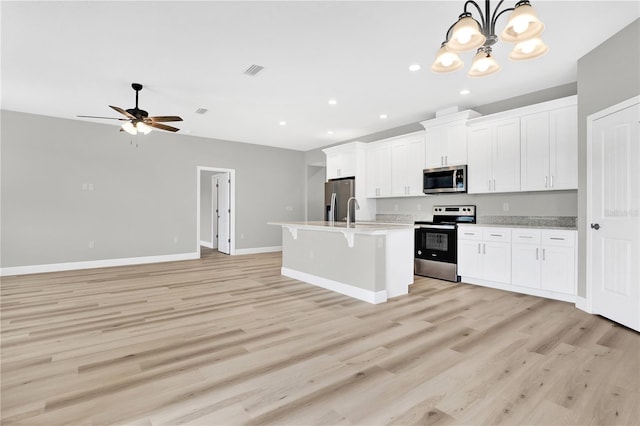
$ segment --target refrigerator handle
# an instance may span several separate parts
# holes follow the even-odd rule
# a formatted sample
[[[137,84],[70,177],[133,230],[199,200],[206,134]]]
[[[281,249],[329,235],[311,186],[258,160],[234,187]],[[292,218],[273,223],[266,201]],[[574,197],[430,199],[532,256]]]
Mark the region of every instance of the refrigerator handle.
[[[334,191],[331,196],[331,202],[329,211],[330,213],[329,220],[332,224],[335,220],[336,208],[336,197],[337,195]]]

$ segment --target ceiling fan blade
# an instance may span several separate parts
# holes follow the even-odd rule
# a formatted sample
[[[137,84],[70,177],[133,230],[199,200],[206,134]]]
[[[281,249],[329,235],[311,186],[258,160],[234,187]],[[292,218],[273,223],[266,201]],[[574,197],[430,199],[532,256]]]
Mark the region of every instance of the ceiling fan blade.
[[[128,121],[128,119],[122,118],[109,117],[97,116],[78,115],[77,116],[77,117],[82,118],[88,118],[103,119],[107,119],[124,121]]]
[[[130,119],[135,119],[137,118],[125,110],[119,107],[109,105],[109,107],[120,113],[124,115]]]
[[[176,132],[180,130],[179,129],[174,127],[162,124],[155,122],[149,122],[148,125],[154,128],[155,128],[172,132]]]
[[[177,116],[157,116],[153,117],[147,117],[147,119],[153,122],[168,122],[183,121],[181,117]]]

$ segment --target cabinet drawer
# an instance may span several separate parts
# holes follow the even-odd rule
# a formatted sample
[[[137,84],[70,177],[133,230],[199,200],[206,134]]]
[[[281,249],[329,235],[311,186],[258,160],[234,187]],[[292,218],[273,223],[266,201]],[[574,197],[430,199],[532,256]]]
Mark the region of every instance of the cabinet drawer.
[[[511,240],[511,230],[503,228],[485,228],[483,231],[483,241],[510,242]]]
[[[575,231],[560,231],[548,230],[546,231],[542,231],[542,245],[570,246],[575,246]]]
[[[512,232],[512,243],[524,243],[539,244],[541,240],[541,231],[533,229],[513,229]]]
[[[457,235],[458,235],[458,239],[465,240],[478,240],[478,241],[482,240],[482,229],[478,228],[464,227],[459,227]]]

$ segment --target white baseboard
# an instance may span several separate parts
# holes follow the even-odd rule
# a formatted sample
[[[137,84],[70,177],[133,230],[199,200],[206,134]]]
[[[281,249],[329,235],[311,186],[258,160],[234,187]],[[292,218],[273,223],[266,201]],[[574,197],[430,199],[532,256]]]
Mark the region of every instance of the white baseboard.
[[[576,308],[577,308],[585,312],[592,314],[594,313],[592,309],[591,308],[590,304],[587,299],[579,296],[576,296],[575,304]]]
[[[490,281],[462,276],[460,281],[463,283],[479,285],[492,288],[518,293],[531,295],[551,299],[574,303],[576,302],[577,296],[568,294],[550,291],[542,289],[538,289],[507,284]]]
[[[282,246],[273,246],[269,247],[262,247],[252,248],[240,249],[236,248],[235,251],[235,255],[239,255],[254,254],[274,252],[282,251]]]
[[[73,262],[50,264],[9,267],[0,268],[0,276],[6,276],[65,271],[99,268],[105,267],[134,265],[175,261],[198,259],[198,253],[186,253],[167,255],[149,256],[129,258],[108,259],[91,261]]]
[[[288,268],[282,267],[281,272],[282,275],[302,281],[354,298],[370,303],[375,304],[382,303],[387,301],[387,294],[386,290],[376,292],[364,289],[347,284],[328,279]]]
[[[200,241],[200,246],[203,246],[211,249],[215,248],[212,242],[202,241]]]

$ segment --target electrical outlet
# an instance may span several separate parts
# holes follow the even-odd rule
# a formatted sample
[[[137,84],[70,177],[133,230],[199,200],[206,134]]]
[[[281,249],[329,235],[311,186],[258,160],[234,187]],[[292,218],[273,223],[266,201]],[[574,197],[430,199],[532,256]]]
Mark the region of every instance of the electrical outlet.
[[[94,184],[90,183],[88,185],[88,191],[94,191]]]
[[[240,235],[240,239],[244,239],[244,233],[241,233]]]
[[[509,204],[508,202],[504,202],[503,205],[503,211],[505,212],[509,211]]]
[[[87,183],[83,183],[82,186],[82,190],[86,190],[85,191],[88,189],[88,185]]]
[[[417,207],[417,211],[421,211],[422,209],[421,204],[418,204]]]
[[[95,243],[92,239],[90,242],[89,240],[88,247],[89,248],[91,249],[95,248]]]
[[[179,240],[179,237],[178,236],[174,236],[173,239],[174,244],[177,244]]]

